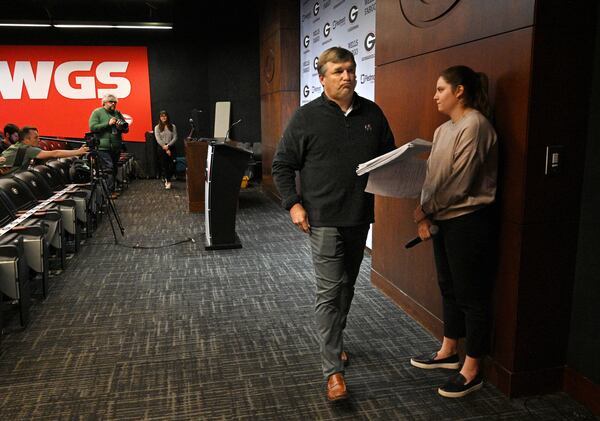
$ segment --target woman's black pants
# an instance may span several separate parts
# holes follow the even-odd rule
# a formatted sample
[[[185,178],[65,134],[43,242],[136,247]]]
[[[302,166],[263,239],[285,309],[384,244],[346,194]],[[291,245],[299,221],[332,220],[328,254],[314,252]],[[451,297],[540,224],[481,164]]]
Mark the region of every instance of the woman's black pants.
[[[447,220],[438,220],[434,222],[439,228],[439,232],[433,239],[434,253],[439,285],[443,301],[444,336],[453,339],[466,338],[466,355],[478,359],[489,352],[492,314],[492,302],[491,298],[495,274],[496,244],[494,206],[488,206],[472,213]]]
[[[171,152],[171,156],[167,155],[162,146],[158,152],[159,156],[159,163],[162,177],[167,180],[171,180],[172,176],[173,176],[175,167],[174,163],[175,157],[174,152],[174,148],[168,147]]]

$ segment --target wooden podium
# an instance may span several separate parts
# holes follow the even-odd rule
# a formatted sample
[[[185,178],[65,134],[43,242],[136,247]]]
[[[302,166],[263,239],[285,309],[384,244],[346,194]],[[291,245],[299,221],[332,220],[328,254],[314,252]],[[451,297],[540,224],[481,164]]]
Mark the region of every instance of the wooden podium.
[[[185,153],[187,165],[186,179],[189,209],[190,212],[203,212],[205,208],[205,192],[206,164],[208,147],[208,143],[203,140],[193,140],[189,138],[185,140]]]

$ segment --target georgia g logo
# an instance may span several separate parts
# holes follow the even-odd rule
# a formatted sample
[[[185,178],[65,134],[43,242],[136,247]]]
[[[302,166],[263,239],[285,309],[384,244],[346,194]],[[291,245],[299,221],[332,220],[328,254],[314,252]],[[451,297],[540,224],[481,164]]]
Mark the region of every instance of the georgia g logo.
[[[367,51],[371,51],[374,48],[375,44],[376,38],[374,33],[371,32],[367,34],[364,41],[364,46]]]
[[[358,16],[358,9],[356,5],[353,5],[350,10],[348,16],[350,23],[354,23],[356,20]]]

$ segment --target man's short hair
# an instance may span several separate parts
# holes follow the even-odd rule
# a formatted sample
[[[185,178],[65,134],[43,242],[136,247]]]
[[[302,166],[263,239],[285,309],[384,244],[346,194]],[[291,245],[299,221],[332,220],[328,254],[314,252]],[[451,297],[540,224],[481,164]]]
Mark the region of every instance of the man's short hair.
[[[16,125],[12,123],[9,123],[5,125],[3,133],[6,135],[10,136],[15,133],[19,132],[19,127]]]
[[[31,126],[24,126],[19,132],[19,141],[23,141],[29,134],[30,132],[39,130],[35,127]]]
[[[356,69],[356,64],[354,56],[352,52],[344,48],[340,47],[332,47],[322,52],[318,59],[318,72],[320,76],[324,76],[326,71],[325,65],[330,62],[337,63],[341,63],[351,61]]]
[[[102,98],[102,105],[103,105],[107,102],[111,101],[112,102],[118,102],[118,100],[116,96],[112,94],[105,94]]]

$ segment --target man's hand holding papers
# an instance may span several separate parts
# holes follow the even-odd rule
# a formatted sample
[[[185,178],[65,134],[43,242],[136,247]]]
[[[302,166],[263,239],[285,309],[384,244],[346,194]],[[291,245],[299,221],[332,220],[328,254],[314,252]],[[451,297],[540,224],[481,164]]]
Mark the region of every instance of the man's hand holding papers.
[[[375,158],[359,165],[355,173],[360,176],[369,173],[369,179],[365,191],[382,196],[405,198],[414,198],[420,195],[426,172],[426,161],[417,157],[421,154],[427,152],[431,149],[432,143],[418,138],[388,153]]]

